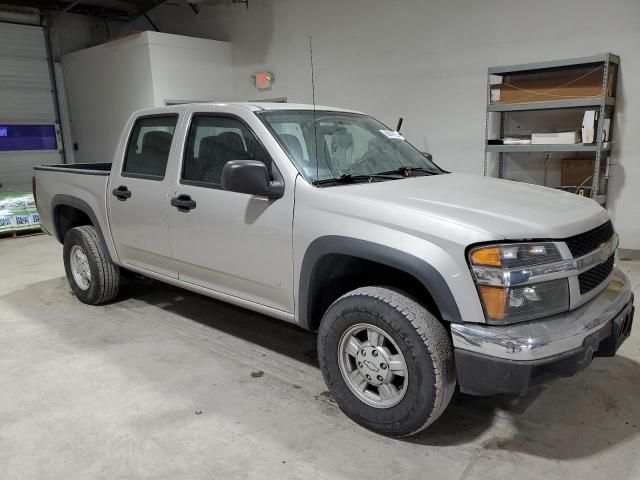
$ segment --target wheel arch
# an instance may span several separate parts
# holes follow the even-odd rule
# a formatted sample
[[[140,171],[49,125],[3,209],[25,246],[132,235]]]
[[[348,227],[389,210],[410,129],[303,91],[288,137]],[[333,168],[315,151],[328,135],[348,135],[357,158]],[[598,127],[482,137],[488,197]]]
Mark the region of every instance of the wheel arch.
[[[53,197],[52,204],[53,223],[55,232],[55,236],[60,243],[63,244],[67,232],[74,227],[85,225],[90,225],[94,227],[103,248],[110,261],[113,261],[110,251],[106,242],[99,222],[93,210],[87,202],[76,197],[63,194],[58,194]]]
[[[356,278],[351,284],[348,280],[342,289],[334,288],[326,295],[326,281],[327,273],[332,276],[337,268],[336,276],[341,280],[340,272],[345,273],[350,265],[356,269],[364,267],[373,269],[380,268],[380,273],[392,274],[393,282],[389,286],[401,287],[403,283],[419,291],[410,292],[434,308],[441,319],[447,322],[460,323],[462,319],[453,294],[441,274],[430,264],[424,260],[408,253],[383,245],[359,239],[339,236],[324,236],[316,239],[308,247],[302,262],[298,287],[297,308],[297,317],[299,325],[309,330],[317,330],[324,309],[328,306],[326,296],[332,301],[340,295],[353,288],[364,286],[362,282],[363,274],[370,274],[369,270],[361,273],[359,282]],[[377,283],[375,274],[368,283]]]

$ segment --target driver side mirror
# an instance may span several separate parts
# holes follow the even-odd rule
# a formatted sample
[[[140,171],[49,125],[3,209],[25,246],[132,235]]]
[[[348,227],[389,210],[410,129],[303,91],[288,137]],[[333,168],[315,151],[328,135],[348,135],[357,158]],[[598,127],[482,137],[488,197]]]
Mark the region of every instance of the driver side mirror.
[[[224,190],[266,197],[270,199],[274,199],[281,198],[284,194],[284,185],[278,181],[270,181],[268,168],[263,162],[255,160],[234,160],[226,163],[223,168],[222,175],[222,186]]]
[[[428,152],[421,152],[428,160],[432,161],[433,159],[432,154],[431,154]]]

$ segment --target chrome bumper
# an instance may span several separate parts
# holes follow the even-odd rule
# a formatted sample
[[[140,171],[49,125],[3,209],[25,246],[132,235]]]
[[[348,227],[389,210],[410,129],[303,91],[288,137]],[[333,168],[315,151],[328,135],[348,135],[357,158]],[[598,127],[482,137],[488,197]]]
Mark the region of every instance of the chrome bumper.
[[[622,310],[632,297],[630,282],[621,270],[614,268],[606,287],[590,301],[571,311],[526,323],[502,326],[466,323],[460,324],[451,324],[451,329],[454,348],[500,359],[520,361],[538,360],[564,353],[581,347],[585,338],[603,328]]]

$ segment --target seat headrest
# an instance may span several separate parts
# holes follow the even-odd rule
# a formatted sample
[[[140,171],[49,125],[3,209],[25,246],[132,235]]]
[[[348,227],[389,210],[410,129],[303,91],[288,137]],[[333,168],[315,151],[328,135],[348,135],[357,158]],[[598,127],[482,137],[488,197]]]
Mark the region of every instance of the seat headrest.
[[[146,153],[151,151],[155,153],[168,154],[170,149],[172,138],[172,134],[162,131],[150,131],[143,135],[141,146],[141,153]]]
[[[206,157],[210,156],[214,154],[215,150],[218,146],[215,134],[210,136],[204,137],[200,140],[198,154],[199,157]]]
[[[292,155],[298,160],[303,160],[304,158],[302,145],[299,139],[295,135],[289,134],[280,134],[281,139]]]
[[[332,136],[332,144],[333,144],[339,147],[347,147],[353,144],[353,135],[345,130],[340,130],[335,132]]]
[[[242,138],[240,135],[234,132],[224,132],[220,134],[203,137],[200,141],[198,155],[200,157],[218,157],[222,155],[226,158],[230,156],[237,156],[237,159],[242,159],[246,157],[246,152]]]
[[[231,150],[238,152],[246,152],[244,144],[242,138],[239,134],[235,132],[228,131],[219,134],[215,136],[219,144]]]

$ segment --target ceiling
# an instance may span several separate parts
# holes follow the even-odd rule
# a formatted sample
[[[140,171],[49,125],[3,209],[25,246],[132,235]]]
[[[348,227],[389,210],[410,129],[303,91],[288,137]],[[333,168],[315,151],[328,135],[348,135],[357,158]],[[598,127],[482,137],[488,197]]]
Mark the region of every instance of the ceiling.
[[[119,21],[130,21],[144,14],[148,11],[165,2],[164,0],[79,0],[81,1],[67,0],[62,1],[54,0],[2,0],[2,4],[7,4],[25,7],[37,8],[44,12],[49,11],[71,13],[96,17],[104,20]]]

